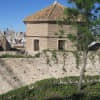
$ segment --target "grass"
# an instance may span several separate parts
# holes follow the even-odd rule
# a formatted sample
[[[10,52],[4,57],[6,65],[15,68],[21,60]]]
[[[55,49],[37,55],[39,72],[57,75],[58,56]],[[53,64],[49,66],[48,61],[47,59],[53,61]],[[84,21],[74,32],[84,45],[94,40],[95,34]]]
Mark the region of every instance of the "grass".
[[[66,82],[73,81],[71,82],[78,81],[79,79],[79,77],[64,77],[66,78],[57,79],[51,78],[53,79],[47,79],[39,81],[34,84],[32,84],[28,86],[22,87],[18,89],[14,90],[2,95],[0,95],[0,100],[100,100],[100,83],[96,82],[95,84],[95,82],[91,84],[90,83],[84,84],[83,92],[81,93],[78,92],[77,88],[77,84],[70,84]],[[85,77],[89,80],[100,79],[100,76],[96,76],[94,77]],[[67,83],[65,84],[61,83],[60,81],[65,82]]]
[[[38,53],[33,56],[29,55],[25,56],[27,55],[15,54],[17,55],[5,54],[1,55],[0,58],[39,58],[40,57],[40,53]]]
[[[32,58],[32,56],[26,56],[17,54],[19,55],[16,55],[4,54],[0,56],[0,58]]]

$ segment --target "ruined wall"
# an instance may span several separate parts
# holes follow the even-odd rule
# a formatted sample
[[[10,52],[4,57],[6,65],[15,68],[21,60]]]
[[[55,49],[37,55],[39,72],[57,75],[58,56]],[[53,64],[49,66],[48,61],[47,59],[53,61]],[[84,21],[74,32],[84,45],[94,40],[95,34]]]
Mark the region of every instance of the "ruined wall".
[[[43,56],[40,58],[0,58],[0,94],[19,87],[30,84],[42,79],[54,77],[56,78],[60,77],[69,76],[78,76],[80,72],[80,67],[77,68],[76,66],[76,62],[75,58],[73,54],[68,54],[68,56],[66,58],[65,65],[65,69],[66,71],[63,70],[63,60],[60,56],[59,63],[55,64],[53,59],[51,62],[51,65],[47,65],[46,62],[47,57]],[[100,62],[98,58],[99,57],[96,57],[94,62],[93,60],[91,64],[91,60],[88,59],[87,65],[86,74],[93,75],[100,75]],[[82,66],[81,63],[80,66]]]

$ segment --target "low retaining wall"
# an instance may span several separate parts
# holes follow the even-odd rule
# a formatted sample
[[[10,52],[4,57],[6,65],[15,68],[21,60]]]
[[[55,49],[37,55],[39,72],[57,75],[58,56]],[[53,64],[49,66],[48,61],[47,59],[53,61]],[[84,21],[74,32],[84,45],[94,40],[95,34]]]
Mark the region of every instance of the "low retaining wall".
[[[64,68],[66,69],[64,71],[63,68],[63,61],[62,56],[59,60],[59,62],[60,63],[56,64],[52,61],[51,60],[51,65],[47,65],[46,63],[46,59],[45,57],[37,58],[0,58],[0,94],[19,87],[33,83],[37,81],[38,80],[40,80],[53,77],[58,78],[58,77],[71,76],[79,76],[80,72],[80,67],[75,67],[76,65],[76,61],[72,54],[66,57],[69,59],[66,59]],[[98,60],[92,61],[93,63],[88,59],[86,71],[87,76],[88,75],[100,75],[100,61]],[[82,66],[81,63],[80,66]],[[97,57],[96,59],[98,59]]]
[[[8,54],[10,55],[14,55],[19,54],[15,51],[0,51],[0,56]]]

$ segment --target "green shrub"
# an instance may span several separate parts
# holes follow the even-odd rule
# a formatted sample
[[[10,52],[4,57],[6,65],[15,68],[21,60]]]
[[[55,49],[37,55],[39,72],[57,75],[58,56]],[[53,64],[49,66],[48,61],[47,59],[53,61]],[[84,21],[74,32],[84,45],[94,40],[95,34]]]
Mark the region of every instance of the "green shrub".
[[[20,54],[16,55],[6,54],[4,54],[0,56],[0,58],[33,58],[33,56],[31,56],[19,55]]]
[[[57,79],[54,78],[42,80],[28,86],[27,86],[14,90],[2,95],[0,95],[0,100],[100,100],[100,83],[98,82],[99,83],[89,84],[91,83],[85,84],[85,85],[83,89],[83,92],[81,93],[80,94],[77,90],[77,84],[61,84],[60,81],[67,82],[70,80],[72,80],[72,82],[79,80],[79,77],[67,77],[63,78]],[[100,76],[86,76],[87,79],[96,79],[94,78],[99,79],[100,77]]]
[[[34,56],[34,57],[39,58],[40,57],[40,53],[36,53]]]

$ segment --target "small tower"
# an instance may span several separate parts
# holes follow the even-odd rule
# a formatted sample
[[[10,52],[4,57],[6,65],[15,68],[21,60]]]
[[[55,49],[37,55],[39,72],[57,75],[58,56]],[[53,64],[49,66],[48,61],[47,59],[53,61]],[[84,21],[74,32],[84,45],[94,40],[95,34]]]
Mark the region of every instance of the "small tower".
[[[66,41],[66,35],[70,33],[70,32],[74,34],[76,33],[76,30],[72,30],[71,26],[69,25],[63,25],[63,29],[65,33],[65,35],[61,38],[60,39],[58,35],[56,35],[54,34],[59,32],[59,27],[57,23],[57,21],[58,19],[62,21],[64,17],[64,12],[65,6],[62,5],[56,1],[54,1],[54,3],[48,7],[41,10],[32,15],[27,17],[24,19],[24,23],[26,24],[27,29],[26,34],[26,38],[25,51],[29,54],[34,55],[35,53],[42,52],[44,50],[48,50],[46,49],[53,50],[72,50],[72,47],[70,42],[68,41]]]

